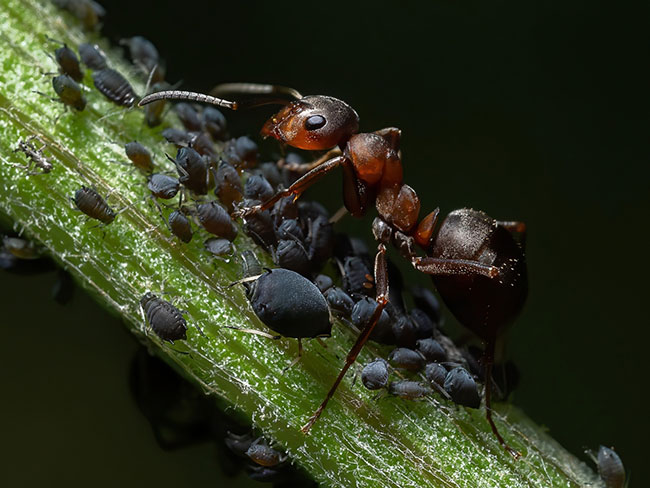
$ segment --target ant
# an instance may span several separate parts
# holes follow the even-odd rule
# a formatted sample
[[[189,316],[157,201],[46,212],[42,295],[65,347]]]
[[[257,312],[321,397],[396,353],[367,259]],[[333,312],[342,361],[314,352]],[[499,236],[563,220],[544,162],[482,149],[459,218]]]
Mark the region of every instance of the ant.
[[[401,130],[391,127],[368,133],[359,133],[359,118],[355,110],[343,101],[329,96],[303,96],[294,89],[273,85],[232,83],[215,87],[211,94],[234,93],[257,95],[257,99],[239,102],[188,91],[166,91],[150,94],[141,100],[140,105],[164,99],[178,99],[195,101],[237,110],[268,104],[283,104],[283,108],[264,124],[261,134],[296,148],[311,151],[329,151],[330,158],[314,166],[286,189],[280,191],[261,204],[239,210],[237,214],[244,218],[273,207],[280,199],[291,196],[298,198],[306,189],[328,173],[341,166],[343,170],[343,198],[346,209],[355,217],[362,217],[373,204],[379,215],[373,222],[372,228],[375,239],[379,242],[374,267],[377,307],[348,354],[344,365],[322,403],[301,430],[307,433],[319,417],[371,334],[388,302],[388,279],[386,245],[393,244],[415,269],[431,276],[443,300],[459,322],[476,334],[486,345],[484,354],[486,416],[494,434],[502,446],[517,459],[521,455],[505,443],[492,418],[491,401],[491,376],[496,340],[505,327],[517,316],[523,306],[527,293],[527,274],[523,248],[526,228],[524,223],[496,221],[481,211],[469,209],[455,210],[443,221],[438,232],[434,233],[440,209],[434,210],[418,222],[420,201],[415,191],[403,182],[400,144]],[[415,250],[416,244],[423,249],[425,256],[419,256]],[[279,96],[292,97],[291,102]]]

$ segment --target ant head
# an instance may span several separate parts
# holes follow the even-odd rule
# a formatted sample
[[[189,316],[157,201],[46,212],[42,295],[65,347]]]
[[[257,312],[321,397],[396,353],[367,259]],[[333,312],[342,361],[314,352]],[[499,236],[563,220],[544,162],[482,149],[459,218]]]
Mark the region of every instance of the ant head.
[[[344,102],[335,98],[326,96],[306,96],[289,104],[268,120],[262,129],[261,134],[265,137],[270,136],[293,147],[306,150],[323,150],[332,148],[347,140],[358,131],[359,119],[357,113],[348,105]]]

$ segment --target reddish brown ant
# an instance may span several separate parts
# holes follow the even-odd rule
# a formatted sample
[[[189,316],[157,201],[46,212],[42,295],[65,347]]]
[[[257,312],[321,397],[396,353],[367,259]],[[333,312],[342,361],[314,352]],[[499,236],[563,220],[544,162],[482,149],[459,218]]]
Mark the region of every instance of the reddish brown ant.
[[[480,211],[465,209],[455,210],[443,221],[438,232],[434,234],[439,211],[435,210],[418,222],[420,202],[414,190],[403,182],[403,171],[399,147],[401,131],[392,127],[369,133],[358,133],[359,118],[356,112],[343,101],[327,96],[304,96],[290,88],[268,85],[235,83],[218,86],[211,92],[216,95],[228,92],[261,95],[260,99],[242,102],[230,101],[210,95],[181,91],[164,91],[145,96],[140,105],[163,99],[182,99],[207,103],[236,110],[271,103],[280,103],[286,105],[265,123],[261,131],[262,135],[303,150],[330,150],[338,147],[340,153],[315,166],[290,186],[259,205],[240,211],[239,215],[245,218],[255,213],[269,209],[281,199],[290,196],[297,198],[310,186],[338,166],[344,168],[343,195],[345,206],[354,217],[361,217],[373,203],[379,215],[373,223],[373,234],[379,243],[374,268],[377,307],[348,354],[345,364],[323,402],[302,429],[306,433],[319,417],[375,327],[388,301],[388,277],[385,253],[387,244],[391,242],[415,269],[431,275],[442,298],[457,319],[486,343],[484,356],[486,417],[497,439],[515,458],[520,455],[505,443],[492,418],[490,398],[495,344],[497,337],[521,310],[527,294],[527,277],[523,246],[525,224],[518,222],[498,222]],[[425,251],[425,257],[417,256],[415,243]],[[293,96],[293,101],[280,100],[277,95]]]

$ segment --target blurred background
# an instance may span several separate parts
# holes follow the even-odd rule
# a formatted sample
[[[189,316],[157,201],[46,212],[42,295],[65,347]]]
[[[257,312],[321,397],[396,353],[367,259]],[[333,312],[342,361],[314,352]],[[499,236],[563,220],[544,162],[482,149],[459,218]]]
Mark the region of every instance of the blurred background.
[[[187,0],[181,3],[102,1],[108,12],[102,31],[114,41],[139,34],[153,41],[167,62],[167,79],[191,90],[207,91],[215,84],[228,81],[267,82],[293,86],[305,94],[327,94],[343,99],[358,111],[364,132],[390,126],[401,127],[405,179],[421,197],[423,214],[439,205],[443,214],[460,207],[478,207],[497,219],[526,221],[530,292],[525,310],[507,335],[507,354],[521,370],[521,381],[513,400],[567,449],[585,459],[583,449],[614,445],[638,487],[646,480],[644,440],[650,435],[645,410],[649,318],[644,318],[649,273],[647,216],[650,209],[647,137],[647,11],[620,4],[588,1],[563,1],[295,2],[223,2]],[[9,477],[4,486],[32,486],[48,479],[74,481],[102,470],[106,481],[91,477],[95,486],[135,486],[154,472],[160,472],[160,487],[215,482],[219,473],[209,446],[164,454],[157,446],[128,391],[128,366],[136,346],[119,323],[80,292],[69,307],[61,308],[47,296],[55,275],[27,279],[1,274],[0,294],[7,331],[1,371],[4,399],[0,403],[3,443],[14,451],[1,457],[14,467],[0,474]],[[308,194],[335,211],[340,205],[340,174],[330,175]],[[227,114],[233,133],[255,135],[269,111]],[[370,228],[347,219],[340,226],[370,240]],[[410,274],[410,278],[428,284],[428,278]],[[35,345],[34,334],[48,339]]]

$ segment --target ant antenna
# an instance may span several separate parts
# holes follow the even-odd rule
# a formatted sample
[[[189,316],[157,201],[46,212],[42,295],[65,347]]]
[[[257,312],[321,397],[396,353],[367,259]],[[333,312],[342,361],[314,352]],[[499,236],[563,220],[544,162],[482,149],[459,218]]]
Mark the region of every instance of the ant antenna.
[[[210,104],[235,110],[239,109],[239,104],[236,102],[230,101],[207,95],[195,92],[175,90],[166,90],[147,95],[141,99],[138,105],[143,106],[152,102],[160,100],[168,99],[187,100]]]
[[[278,85],[238,82],[232,83],[225,83],[217,85],[210,91],[210,95],[215,96],[219,96],[225,93],[253,94],[258,95],[264,95],[277,94],[286,95],[298,99],[303,98],[302,94],[293,88]]]

